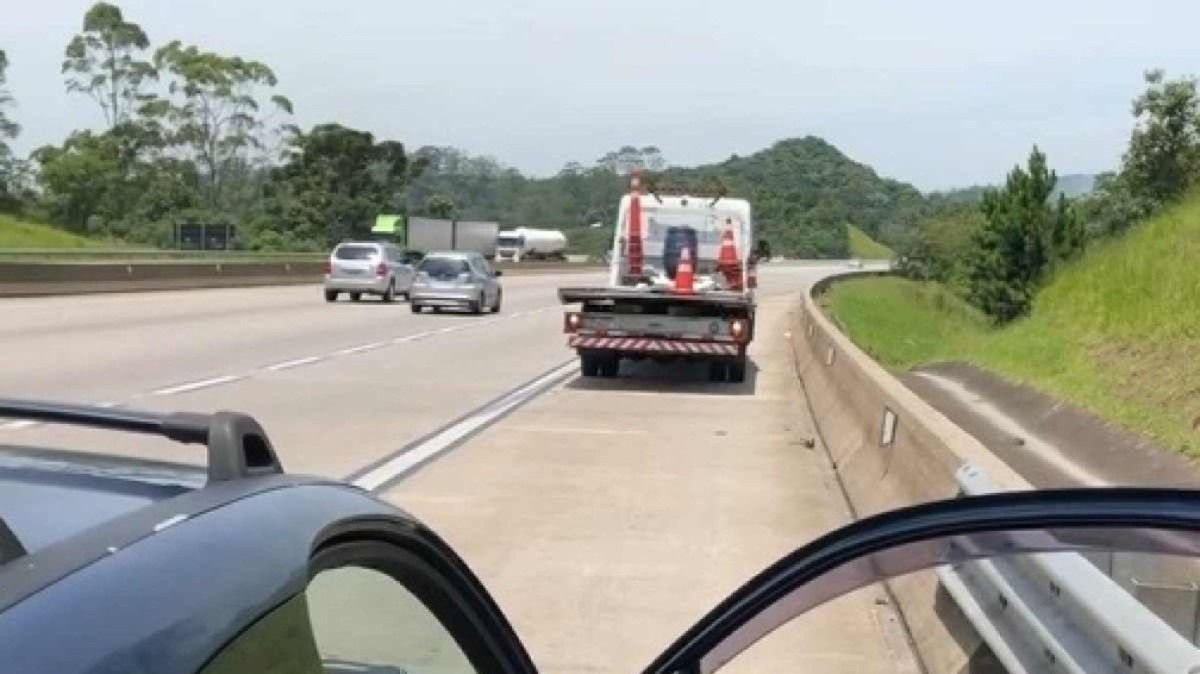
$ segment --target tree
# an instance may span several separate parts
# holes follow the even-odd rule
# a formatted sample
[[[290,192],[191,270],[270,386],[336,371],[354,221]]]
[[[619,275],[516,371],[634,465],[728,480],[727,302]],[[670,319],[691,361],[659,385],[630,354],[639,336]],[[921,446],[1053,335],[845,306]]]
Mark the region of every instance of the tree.
[[[626,145],[615,151],[609,152],[597,160],[596,164],[620,175],[626,175],[634,169],[648,169],[654,171],[662,170],[667,164],[658,147],[651,145],[646,146],[640,149],[631,145]]]
[[[99,104],[110,129],[130,120],[137,108],[149,97],[142,94],[143,84],[158,77],[155,69],[150,63],[139,58],[140,53],[149,47],[149,39],[140,25],[125,20],[120,9],[114,5],[98,1],[84,15],[83,30],[68,43],[61,69],[62,73],[68,75],[67,91],[87,94]]]
[[[1056,174],[1048,168],[1045,156],[1035,145],[1028,160],[1027,168],[1016,167],[1009,173],[1004,188],[985,191],[981,205],[985,221],[972,237],[972,253],[968,261],[968,295],[972,302],[999,322],[1008,321],[1027,312],[1038,283],[1053,265],[1072,255],[1082,247],[1084,240],[1082,228],[1061,194],[1055,205],[1049,201],[1055,187]]]
[[[409,163],[402,143],[391,141],[376,142],[372,134],[335,124],[320,124],[290,140],[287,162],[275,171],[269,187],[275,206],[271,216],[256,227],[255,237],[283,237],[286,233],[299,240],[328,244],[346,237],[365,235],[371,222],[379,213],[402,211],[401,194],[409,173]],[[289,226],[285,232],[282,227],[285,222]]]
[[[1194,181],[1200,168],[1200,100],[1197,96],[1197,79],[1189,77],[1166,81],[1162,69],[1145,72],[1146,91],[1134,101],[1132,110],[1137,122],[1131,136],[1129,147],[1123,159],[1123,175],[1134,195],[1147,200],[1156,206],[1178,198]]]
[[[235,56],[227,57],[174,41],[156,51],[153,61],[159,72],[171,78],[168,88],[170,99],[154,102],[143,109],[147,114],[166,121],[168,143],[187,149],[201,167],[209,208],[219,209],[222,205],[223,180],[227,172],[236,168],[248,150],[262,150],[267,147],[262,134],[270,119],[263,115],[258,97],[262,88],[275,88],[277,79],[272,70],[263,63]],[[271,95],[270,100],[274,107],[288,115],[294,111],[291,102],[283,95]],[[284,126],[282,131],[289,132],[295,128]]]
[[[448,219],[454,215],[456,210],[454,201],[450,197],[440,194],[436,194],[430,196],[425,203],[425,210],[431,217]]]
[[[8,60],[5,52],[0,48],[0,206],[4,206],[12,197],[16,190],[14,183],[19,172],[19,163],[13,156],[8,141],[16,138],[20,131],[20,126],[8,117],[5,109],[13,105],[14,99],[6,87]]]

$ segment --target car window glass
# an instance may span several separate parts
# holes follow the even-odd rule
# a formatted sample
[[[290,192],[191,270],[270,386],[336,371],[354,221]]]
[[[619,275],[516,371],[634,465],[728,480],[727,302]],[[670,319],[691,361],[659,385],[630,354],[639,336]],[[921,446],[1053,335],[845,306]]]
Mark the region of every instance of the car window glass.
[[[354,566],[344,566],[320,572],[303,592],[270,612],[223,648],[199,674],[473,674],[475,670],[450,633],[413,593],[395,579],[377,570]]]
[[[337,248],[334,254],[337,259],[344,260],[367,260],[377,255],[377,250],[374,246],[358,245],[342,245]]]
[[[456,258],[440,257],[427,257],[421,263],[420,270],[425,272],[431,276],[440,277],[454,277],[468,270],[468,265],[465,260]]]
[[[755,613],[698,657],[698,672],[791,672],[864,674],[921,671],[918,662],[954,662],[947,672],[983,658],[1023,657],[1026,653],[989,652],[978,635],[1035,631],[1043,621],[1064,619],[1059,633],[1029,652],[1038,655],[1064,647],[1082,653],[1108,653],[1104,672],[1120,670],[1120,660],[1146,663],[1145,671],[1172,671],[1162,663],[1200,661],[1200,595],[1195,590],[1200,579],[1200,534],[1136,528],[1082,527],[989,532],[913,541],[849,560],[798,586]],[[1108,607],[1108,615],[1098,623],[1075,605],[1084,597]],[[1123,655],[1107,645],[1137,631],[1139,643],[1123,644]],[[980,620],[988,622],[988,629],[978,630]]]
[[[401,584],[382,572],[360,567],[346,566],[321,572],[311,582],[308,589],[309,614],[317,647],[327,672],[369,672],[381,674],[407,672],[427,674],[466,674],[474,671],[466,656],[452,636],[423,603]]]

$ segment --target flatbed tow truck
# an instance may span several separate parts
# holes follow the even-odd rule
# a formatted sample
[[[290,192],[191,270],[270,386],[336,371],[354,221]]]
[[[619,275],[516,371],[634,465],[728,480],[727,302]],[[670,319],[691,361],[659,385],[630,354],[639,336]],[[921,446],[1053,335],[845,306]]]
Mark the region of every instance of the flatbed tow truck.
[[[558,296],[564,304],[580,304],[579,309],[566,311],[563,330],[569,335],[568,346],[578,352],[583,376],[617,377],[622,360],[697,360],[707,362],[711,381],[741,382],[745,379],[748,347],[754,335],[756,271],[750,203],[745,200],[677,195],[641,194],[639,173],[631,174],[631,190],[620,202],[611,257],[609,284],[603,287],[563,287]]]

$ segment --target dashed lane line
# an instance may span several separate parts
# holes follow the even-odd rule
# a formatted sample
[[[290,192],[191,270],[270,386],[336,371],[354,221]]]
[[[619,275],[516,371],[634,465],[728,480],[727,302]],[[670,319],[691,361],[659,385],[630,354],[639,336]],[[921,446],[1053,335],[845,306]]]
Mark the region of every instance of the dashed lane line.
[[[212,387],[230,383],[241,380],[249,375],[239,375],[231,374],[229,375],[223,375],[162,388],[152,391],[149,395],[156,396],[162,396],[173,395]]]
[[[325,354],[299,357],[256,368],[245,373],[221,375],[162,387],[151,391],[147,394],[136,394],[131,397],[130,402],[146,396],[162,397],[181,394],[228,384],[248,379],[262,373],[283,371],[315,364],[336,357],[346,357],[382,348],[390,344],[396,345],[423,340],[433,336],[480,328],[500,321],[557,310],[559,306],[548,306],[542,308],[508,314],[479,321],[448,326],[396,337],[390,340],[385,340],[347,347]],[[39,426],[40,422],[28,420],[14,420],[0,423],[0,430],[15,430]],[[108,408],[120,406],[129,402],[105,401],[94,405],[98,407]]]

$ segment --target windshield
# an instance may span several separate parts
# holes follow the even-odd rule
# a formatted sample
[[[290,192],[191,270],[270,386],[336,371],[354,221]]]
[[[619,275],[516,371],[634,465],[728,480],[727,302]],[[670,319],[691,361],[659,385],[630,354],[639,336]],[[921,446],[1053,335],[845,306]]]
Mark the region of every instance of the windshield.
[[[379,251],[375,246],[352,245],[344,245],[338,247],[335,251],[335,257],[340,260],[367,260],[375,257],[379,255]]]
[[[497,245],[505,247],[519,247],[523,245],[524,241],[523,237],[513,236],[500,236],[497,240]]]

